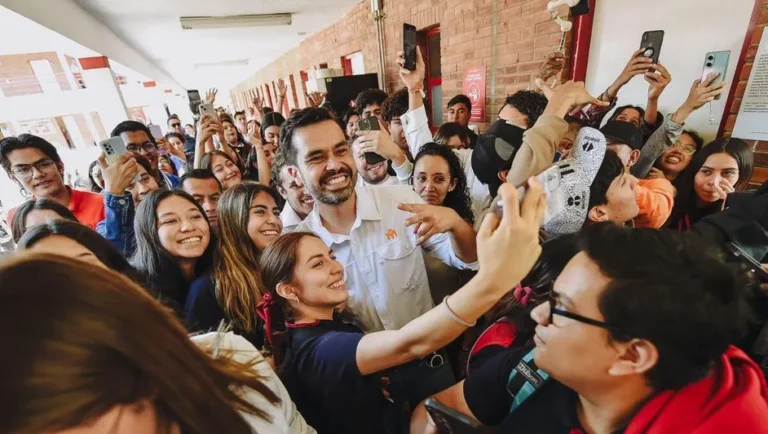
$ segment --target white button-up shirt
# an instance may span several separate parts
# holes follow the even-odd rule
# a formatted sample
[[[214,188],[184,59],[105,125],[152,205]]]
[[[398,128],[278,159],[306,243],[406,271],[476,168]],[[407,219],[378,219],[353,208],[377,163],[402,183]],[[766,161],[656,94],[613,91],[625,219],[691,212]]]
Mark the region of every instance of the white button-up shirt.
[[[465,173],[470,196],[472,204],[472,209],[476,220],[490,207],[491,201],[490,193],[488,187],[477,178],[472,167],[471,161],[473,152],[473,149],[455,149],[454,152],[459,158],[462,163]],[[400,117],[411,153],[415,157],[425,144],[433,141],[431,137],[425,107],[420,108],[409,112]]]
[[[449,234],[439,234],[431,237],[420,248],[416,244],[417,237],[412,227],[407,227],[404,222],[412,214],[396,208],[399,203],[425,203],[409,186],[386,187],[356,187],[356,219],[349,235],[331,234],[322,224],[316,207],[295,231],[311,231],[320,237],[334,252],[338,261],[345,267],[345,283],[350,295],[348,305],[359,318],[366,332],[399,329],[411,321],[434,307],[430,292],[422,250],[449,265],[461,269],[477,269],[477,263],[466,264],[457,257]]]
[[[288,233],[295,231],[296,227],[303,221],[298,214],[291,206],[288,202],[286,202],[283,209],[280,214],[280,219],[283,225],[283,234]]]

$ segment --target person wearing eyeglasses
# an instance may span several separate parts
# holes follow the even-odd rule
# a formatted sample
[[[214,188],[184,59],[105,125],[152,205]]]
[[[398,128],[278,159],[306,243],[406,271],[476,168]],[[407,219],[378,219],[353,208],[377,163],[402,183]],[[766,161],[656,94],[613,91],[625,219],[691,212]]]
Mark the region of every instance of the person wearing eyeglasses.
[[[589,226],[580,235],[580,251],[567,265],[556,281],[548,301],[537,306],[530,315],[537,324],[532,347],[505,350],[472,371],[464,381],[435,395],[434,399],[489,426],[499,426],[502,433],[662,433],[768,433],[768,395],[762,371],[743,351],[732,345],[740,340],[750,319],[744,275],[724,262],[712,246],[672,231],[627,228],[608,223]],[[411,433],[437,432],[423,405],[418,406],[411,421]]]
[[[128,151],[144,156],[150,162],[151,170],[150,174],[157,182],[160,188],[173,189],[178,186],[179,180],[177,176],[166,174],[158,169],[159,148],[160,147],[148,128],[142,123],[135,121],[124,121],[116,126],[111,133],[111,137],[122,137]]]
[[[8,137],[0,140],[0,163],[8,176],[35,199],[49,199],[66,206],[82,224],[94,229],[99,222],[105,218],[105,210],[102,196],[98,194],[74,189],[66,185],[64,181],[64,165],[54,145],[42,138],[31,134],[22,134],[17,137]],[[16,208],[8,211],[8,223],[12,220]]]

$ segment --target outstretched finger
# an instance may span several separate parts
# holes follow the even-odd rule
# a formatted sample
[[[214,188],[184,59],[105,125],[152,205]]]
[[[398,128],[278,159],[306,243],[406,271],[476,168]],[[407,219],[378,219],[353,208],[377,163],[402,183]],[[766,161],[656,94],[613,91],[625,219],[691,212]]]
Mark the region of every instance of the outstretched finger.
[[[106,155],[103,151],[99,156],[98,158],[98,162],[101,169],[106,169],[109,165],[106,159]]]
[[[554,92],[554,91],[545,81],[538,77],[535,81],[536,86],[539,88],[547,99],[550,100]]]
[[[707,77],[702,83],[703,87],[708,87],[722,74],[719,72],[712,72],[714,73],[710,73]]]
[[[502,224],[515,220],[520,218],[520,205],[519,196],[514,186],[509,183],[503,183],[499,189],[498,196],[502,203],[503,209]]]
[[[423,210],[424,210],[425,205],[423,204],[415,204],[399,203],[397,206],[399,210],[413,213],[417,213],[422,211]]]
[[[537,218],[537,210],[540,199],[543,195],[543,187],[536,178],[532,177],[528,181],[528,189],[522,202],[520,214],[523,219],[530,222],[535,222]]]

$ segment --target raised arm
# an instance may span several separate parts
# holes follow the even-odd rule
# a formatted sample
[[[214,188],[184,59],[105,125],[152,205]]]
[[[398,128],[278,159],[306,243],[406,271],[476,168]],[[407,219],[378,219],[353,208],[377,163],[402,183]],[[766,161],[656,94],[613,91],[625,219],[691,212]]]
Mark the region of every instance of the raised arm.
[[[284,112],[284,105],[287,92],[287,87],[283,79],[279,79],[278,82],[278,87],[277,85],[279,95],[278,98],[278,103],[275,111],[287,117],[287,113]]]
[[[405,61],[403,52],[398,52],[398,57],[396,61],[400,68],[399,73],[401,80],[408,90],[409,96],[409,111],[401,117],[401,120],[411,154],[414,158],[425,144],[433,141],[423,100],[423,96],[424,80],[426,68],[419,48],[417,46],[416,55],[416,70],[412,71],[404,68]]]
[[[259,185],[269,186],[271,182],[271,168],[264,151],[259,131],[254,131],[250,138],[252,146],[255,148],[257,157]]]
[[[104,191],[105,219],[97,225],[97,232],[110,242],[122,255],[127,257],[132,253],[134,236],[133,220],[135,216],[132,196],[125,192],[138,173],[138,164],[131,153],[124,154],[114,164],[107,164],[106,157],[102,152],[98,159],[104,181]]]
[[[655,71],[653,72],[647,71],[644,75],[645,80],[649,83],[648,98],[644,119],[645,125],[657,125],[658,111],[658,102],[661,95],[664,90],[671,81],[672,77],[664,66],[660,64],[653,64],[652,66]]]
[[[359,371],[364,375],[374,373],[422,357],[450,343],[489,309],[517,282],[525,276],[534,264],[541,252],[538,239],[538,233],[546,205],[541,186],[533,180],[528,193],[521,205],[514,187],[508,184],[501,187],[500,194],[504,202],[504,215],[500,218],[494,214],[486,217],[477,236],[478,254],[481,269],[469,283],[447,298],[443,303],[407,324],[400,330],[376,332],[363,337],[357,347],[356,358]],[[502,250],[510,254],[499,255]],[[509,245],[515,245],[514,249],[509,249]]]
[[[212,115],[206,115],[201,118],[198,125],[198,129],[196,139],[196,143],[194,161],[194,168],[199,169],[202,157],[205,153],[210,152],[209,148],[213,148],[212,140],[213,136],[221,131],[221,126],[213,119]]]
[[[645,178],[654,163],[661,155],[665,151],[677,141],[689,116],[695,111],[699,109],[725,91],[727,82],[711,84],[720,74],[713,74],[705,81],[697,80],[693,82],[686,101],[672,114],[667,116],[661,126],[650,137],[642,149],[638,160],[631,170],[632,174],[639,178]]]

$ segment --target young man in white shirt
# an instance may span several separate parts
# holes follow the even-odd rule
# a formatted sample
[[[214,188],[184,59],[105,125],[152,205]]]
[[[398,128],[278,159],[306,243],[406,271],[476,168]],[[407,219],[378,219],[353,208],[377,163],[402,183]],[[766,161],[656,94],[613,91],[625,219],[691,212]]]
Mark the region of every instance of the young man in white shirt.
[[[392,139],[388,132],[382,129],[381,131],[370,131],[359,133],[352,144],[352,150],[356,168],[358,173],[358,179],[357,186],[369,186],[408,185],[413,168],[413,164],[409,160],[406,154]],[[385,159],[370,165],[365,155],[369,153],[377,154]],[[389,175],[388,170],[389,164],[391,160],[395,176]]]
[[[475,232],[467,222],[445,218],[445,209],[427,204],[408,186],[370,187],[356,187],[357,174],[352,152],[342,129],[326,109],[308,108],[294,113],[282,127],[280,148],[292,176],[298,177],[315,200],[314,209],[295,230],[315,232],[334,252],[338,261],[345,266],[347,287],[350,292],[349,307],[356,312],[366,332],[398,329],[433,307],[422,250],[456,268],[465,269],[476,267]]]

